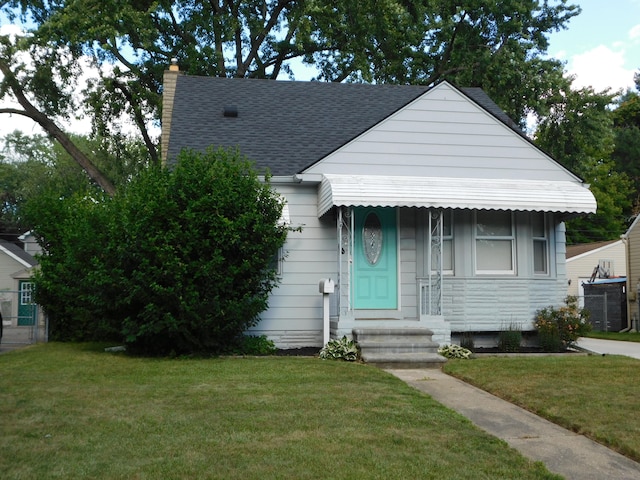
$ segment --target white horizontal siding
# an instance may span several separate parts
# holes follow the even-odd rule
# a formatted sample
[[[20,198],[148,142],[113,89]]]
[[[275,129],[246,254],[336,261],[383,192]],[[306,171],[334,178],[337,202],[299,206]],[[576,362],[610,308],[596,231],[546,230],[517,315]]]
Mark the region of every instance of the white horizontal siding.
[[[277,191],[287,199],[292,227],[303,227],[301,232],[290,232],[284,248],[285,258],[282,264],[281,282],[270,296],[268,309],[261,314],[261,319],[257,326],[251,329],[250,333],[258,335],[265,334],[281,347],[322,346],[322,297],[318,290],[318,283],[323,278],[337,278],[337,252],[335,224],[331,219],[317,219],[317,191],[315,186],[293,185],[277,185]]]
[[[17,281],[10,276],[26,269],[25,265],[12,256],[7,252],[0,250],[0,290],[17,290]]]
[[[462,135],[458,133],[434,134],[422,134],[417,136],[415,132],[377,131],[374,137],[371,141],[353,142],[344,147],[343,152],[365,152],[374,153],[379,151],[383,153],[421,153],[425,146],[430,148],[430,153],[435,154],[446,152],[455,156],[463,156],[467,153],[469,148],[480,149],[479,156],[492,156],[496,154],[502,157],[508,157],[514,154],[527,156],[532,149],[530,144],[519,142],[508,142],[509,137],[493,135]],[[500,142],[506,143],[497,151],[495,145]]]
[[[497,131],[493,122],[481,114],[473,115],[465,122],[461,115],[455,114],[450,114],[448,122],[446,114],[443,114],[439,122],[428,122],[420,121],[420,112],[416,111],[411,119],[409,112],[402,118],[397,118],[392,122],[383,122],[375,128],[381,132],[411,132],[424,134],[447,135],[467,135],[473,137],[483,137],[488,136],[492,138],[499,138],[510,137],[510,133],[506,131]]]
[[[374,175],[441,176],[468,178],[495,178],[570,181],[574,182],[578,179],[525,139],[448,84],[440,84],[427,92],[419,98],[305,171],[309,173],[363,174],[362,165],[367,165],[366,173]]]
[[[475,331],[495,331],[506,328],[513,324],[524,330],[532,330],[535,311],[550,305],[558,306],[561,302],[564,294],[556,279],[501,278],[462,278],[446,277],[443,283],[443,313],[446,321],[450,323],[452,332]]]
[[[386,165],[371,165],[372,154],[366,153],[357,153],[350,156],[350,163],[339,164],[332,167],[327,173],[334,174],[354,175],[360,174],[364,171],[383,176],[388,175],[405,176],[409,177],[414,176],[448,177],[463,178],[494,179],[494,178],[518,180],[522,178],[522,173],[515,169],[511,168],[514,159],[509,160],[511,165],[505,167],[503,162],[509,158],[496,160],[496,156],[486,157],[460,157],[455,161],[449,157],[450,165],[444,164],[440,160],[429,161],[422,155],[405,155],[402,164],[395,164],[391,155],[385,155]],[[551,177],[557,176],[555,170],[544,165],[537,165],[533,165],[528,168],[528,179],[544,181]],[[528,163],[527,159],[519,159],[524,163]],[[483,165],[481,169],[477,167]]]
[[[412,319],[418,318],[416,286],[416,260],[417,256],[416,249],[416,222],[415,211],[412,209],[399,209],[399,259],[400,273],[399,277],[400,283],[400,308],[402,313],[402,317]]]

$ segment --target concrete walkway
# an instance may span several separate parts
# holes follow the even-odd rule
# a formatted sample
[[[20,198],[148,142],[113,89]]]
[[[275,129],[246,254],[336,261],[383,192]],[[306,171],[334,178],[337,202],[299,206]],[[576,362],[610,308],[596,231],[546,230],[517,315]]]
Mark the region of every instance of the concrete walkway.
[[[581,435],[568,431],[523,409],[446,374],[439,369],[388,369],[385,370],[406,382],[411,386],[429,395],[440,403],[470,419],[475,425],[506,442],[531,460],[543,462],[551,472],[561,475],[568,479],[593,480],[614,479],[619,480],[640,479],[640,464],[633,461]]]
[[[607,340],[582,337],[578,339],[577,345],[582,348],[594,353],[603,354],[619,355],[628,356],[633,358],[640,359],[640,343],[636,342],[631,342]]]

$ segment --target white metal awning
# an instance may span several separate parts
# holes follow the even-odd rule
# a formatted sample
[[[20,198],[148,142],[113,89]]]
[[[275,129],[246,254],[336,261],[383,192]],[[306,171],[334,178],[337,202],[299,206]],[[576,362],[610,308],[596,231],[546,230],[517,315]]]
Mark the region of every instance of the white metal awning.
[[[552,212],[565,213],[596,213],[596,200],[586,185],[575,182],[567,181],[548,181],[505,179],[387,176],[324,174],[319,188],[318,217],[322,216],[333,206],[429,207],[436,208],[473,209]]]

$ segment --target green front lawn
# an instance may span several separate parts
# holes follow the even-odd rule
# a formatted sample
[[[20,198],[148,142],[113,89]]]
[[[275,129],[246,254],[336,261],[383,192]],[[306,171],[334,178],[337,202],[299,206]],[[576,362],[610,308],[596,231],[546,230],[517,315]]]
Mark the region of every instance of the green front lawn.
[[[607,332],[597,332],[591,331],[586,336],[591,338],[595,338],[609,340],[625,341],[636,342],[640,342],[640,333],[636,332],[631,333]]]
[[[581,433],[640,462],[640,417],[638,410],[640,395],[640,360],[619,356],[585,356],[576,354],[563,356],[486,357],[463,361],[450,361],[444,366],[445,371],[494,394],[521,406],[575,432]]]
[[[102,346],[50,343],[0,355],[0,477],[4,479],[94,478],[107,479],[376,479],[529,479],[556,478],[542,464],[530,462],[504,443],[474,427],[470,422],[385,372],[366,365],[306,358],[143,359],[102,352]]]

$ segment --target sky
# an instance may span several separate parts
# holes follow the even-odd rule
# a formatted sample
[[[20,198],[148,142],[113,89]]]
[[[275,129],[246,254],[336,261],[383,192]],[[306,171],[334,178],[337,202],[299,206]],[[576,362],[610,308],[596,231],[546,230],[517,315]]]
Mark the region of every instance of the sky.
[[[640,0],[569,0],[570,3],[579,5],[583,11],[569,21],[567,29],[549,35],[549,56],[557,58],[565,62],[565,70],[575,76],[574,88],[591,86],[598,92],[609,88],[613,91],[624,90],[634,87],[633,75],[640,70]],[[18,128],[27,133],[42,133],[41,129],[31,121],[15,115],[10,116],[3,114],[0,118],[0,137]],[[86,130],[86,121],[83,130],[81,122],[71,126],[72,130],[79,131]],[[10,25],[0,25],[0,32],[4,33]]]
[[[569,21],[567,29],[550,35],[549,55],[566,62],[565,70],[577,77],[573,84],[575,88],[591,86],[598,92],[610,87],[613,91],[634,87],[633,75],[640,70],[640,0],[574,0],[568,2],[580,6],[583,12]]]

